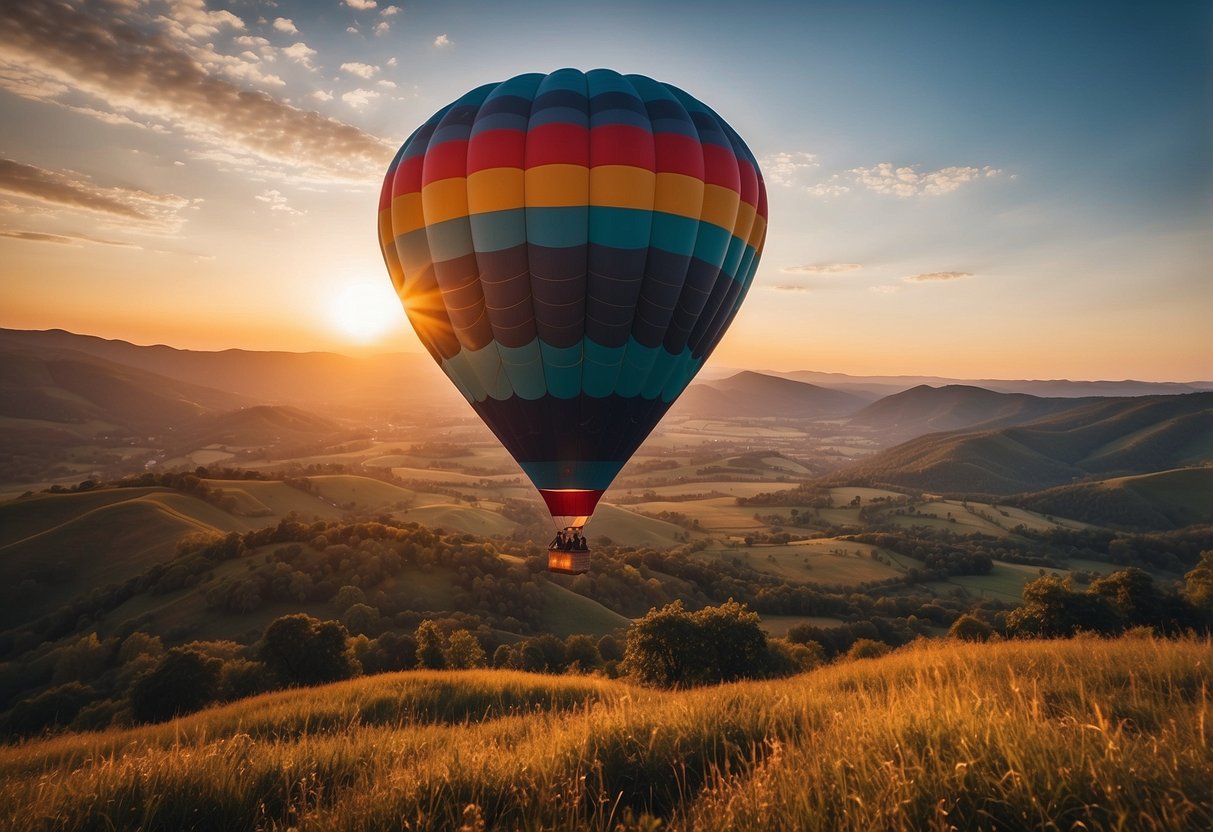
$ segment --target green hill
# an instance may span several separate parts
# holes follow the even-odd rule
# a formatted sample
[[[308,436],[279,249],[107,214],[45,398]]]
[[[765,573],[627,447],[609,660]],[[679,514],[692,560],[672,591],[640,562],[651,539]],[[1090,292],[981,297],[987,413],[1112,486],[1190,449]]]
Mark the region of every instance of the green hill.
[[[920,437],[880,453],[831,477],[832,481],[860,484],[887,483],[950,494],[974,493],[1007,495],[1064,485],[1095,475],[1133,475],[1201,464],[1213,459],[1213,392],[1182,395],[1100,400],[1027,425],[988,431],[941,433]]]
[[[1200,523],[1213,523],[1213,467],[1188,468],[1058,487],[1014,498],[1015,503],[1038,512],[1078,519],[1086,522],[1140,530],[1165,530]]]
[[[1085,640],[974,645],[947,642],[915,645],[880,659],[845,661],[793,678],[667,693],[586,677],[549,677],[501,671],[399,673],[256,697],[156,726],[56,737],[0,748],[0,826],[30,830],[141,829],[205,830],[302,829],[629,829],[796,830],[1037,829],[1043,828],[1204,830],[1213,827],[1213,747],[1206,713],[1213,680],[1207,641]]]

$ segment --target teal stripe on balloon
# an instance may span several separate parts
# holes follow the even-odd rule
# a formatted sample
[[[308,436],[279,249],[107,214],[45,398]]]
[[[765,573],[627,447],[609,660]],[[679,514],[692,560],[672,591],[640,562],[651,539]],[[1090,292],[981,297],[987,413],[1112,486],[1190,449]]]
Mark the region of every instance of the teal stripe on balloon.
[[[524,209],[518,208],[470,215],[472,232],[477,252],[491,252],[509,249],[526,243],[527,239],[526,213]]]
[[[503,366],[513,386],[516,395],[523,399],[532,400],[538,399],[548,394],[542,357],[539,340],[537,339],[521,347],[511,348],[498,344]]]
[[[586,245],[588,230],[588,206],[551,207],[526,207],[526,220],[527,238],[530,243],[551,248],[564,248]]]
[[[575,397],[581,393],[581,383],[583,356],[583,347],[581,343],[565,348],[559,348],[540,342],[540,348],[548,393],[557,398],[567,399]]]

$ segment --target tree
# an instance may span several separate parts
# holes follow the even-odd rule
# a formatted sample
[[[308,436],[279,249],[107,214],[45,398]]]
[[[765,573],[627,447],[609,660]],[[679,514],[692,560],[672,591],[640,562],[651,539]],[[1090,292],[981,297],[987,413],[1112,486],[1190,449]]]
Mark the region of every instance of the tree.
[[[949,637],[965,641],[988,641],[995,631],[991,626],[974,615],[966,613],[958,617],[953,623],[948,632]]]
[[[670,687],[717,683],[769,675],[775,667],[775,660],[757,614],[731,599],[725,604],[688,614],[678,600],[659,610],[653,609],[628,630],[624,662],[625,670],[639,678],[642,683]]]
[[[1201,553],[1199,564],[1185,575],[1185,593],[1189,601],[1198,609],[1203,611],[1207,619],[1213,624],[1213,549]]]
[[[424,669],[443,669],[447,665],[443,649],[443,642],[442,635],[433,621],[428,619],[420,622],[415,635],[416,645],[417,667]]]
[[[478,641],[472,633],[465,629],[458,629],[451,633],[447,640],[443,650],[443,655],[446,666],[451,669],[467,669],[484,666],[486,658],[485,652]]]
[[[1051,576],[1044,576],[1025,585],[1023,592],[1024,605],[1010,613],[1007,620],[1008,633],[1016,636],[1037,637],[1069,637],[1080,631],[1088,631],[1106,634],[1120,631],[1121,624],[1113,608],[1106,598],[1092,594],[1074,592],[1070,581]]]
[[[260,659],[286,686],[310,685],[350,678],[358,674],[360,668],[348,644],[348,633],[343,625],[336,621],[320,621],[306,614],[298,613],[278,618],[268,626],[258,649]]]
[[[217,699],[222,661],[189,647],[177,647],[168,651],[154,669],[137,680],[130,691],[131,710],[136,719],[146,722],[156,722],[199,710]]]

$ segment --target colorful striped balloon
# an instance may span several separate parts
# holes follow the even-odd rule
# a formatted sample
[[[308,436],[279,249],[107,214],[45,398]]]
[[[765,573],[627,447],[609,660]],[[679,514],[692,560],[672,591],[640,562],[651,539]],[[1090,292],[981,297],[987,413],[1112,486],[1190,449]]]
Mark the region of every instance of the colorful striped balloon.
[[[419,339],[537,487],[559,525],[582,526],[617,473],[700,369],[738,311],[755,273],[768,225],[766,191],[755,158],[733,129],[710,109],[681,90],[639,75],[565,69],[547,75],[529,74],[475,89],[437,112],[402,145],[385,176],[379,207],[379,239],[392,280]]]

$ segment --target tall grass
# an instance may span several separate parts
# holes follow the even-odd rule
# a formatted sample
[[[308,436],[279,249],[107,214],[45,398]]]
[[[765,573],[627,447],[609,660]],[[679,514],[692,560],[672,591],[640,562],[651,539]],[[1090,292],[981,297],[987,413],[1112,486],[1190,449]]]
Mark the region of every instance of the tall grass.
[[[1213,829],[1213,649],[1208,641],[1125,639],[971,645],[931,642],[883,658],[837,665],[791,679],[680,692],[648,691],[617,682],[493,672],[399,674],[261,697],[161,726],[50,739],[0,750],[0,819],[12,829],[299,830],[644,828],[659,819],[675,829]]]

